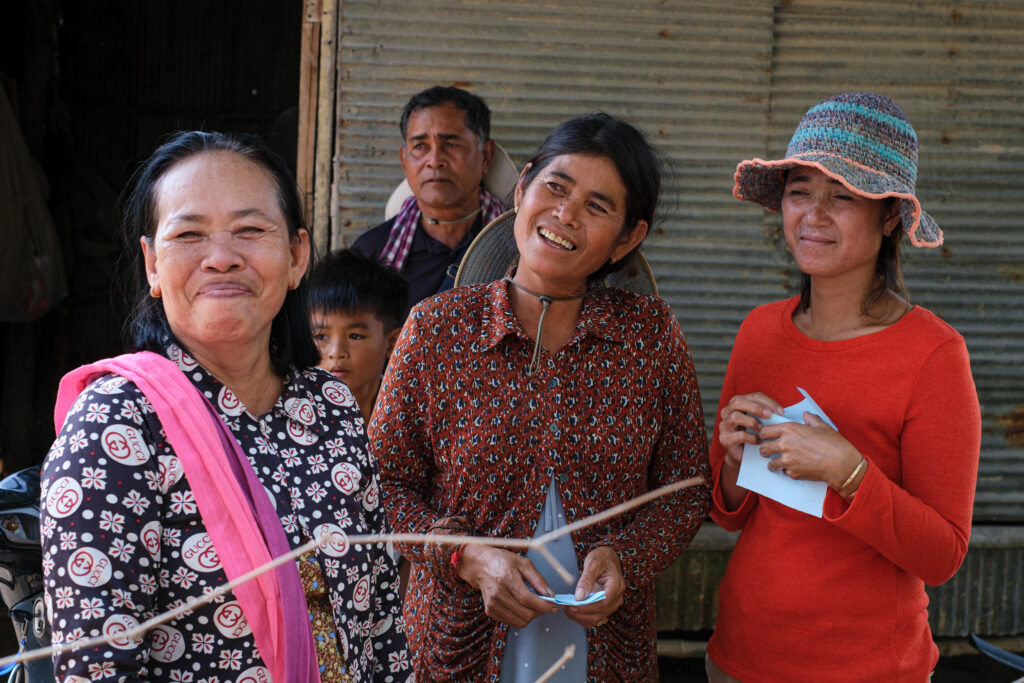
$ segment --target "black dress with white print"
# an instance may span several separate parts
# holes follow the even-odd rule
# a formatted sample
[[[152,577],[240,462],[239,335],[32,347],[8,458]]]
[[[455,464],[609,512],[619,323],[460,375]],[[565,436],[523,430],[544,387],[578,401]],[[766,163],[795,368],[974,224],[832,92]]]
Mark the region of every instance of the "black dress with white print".
[[[46,599],[56,645],[104,634],[115,634],[205,593],[227,581],[178,458],[168,444],[151,405],[134,383],[110,374],[93,382],[77,399],[44,462],[42,477],[42,541]],[[411,675],[395,565],[382,546],[347,544],[347,535],[382,532],[386,523],[380,504],[377,464],[368,455],[360,413],[347,386],[317,368],[289,372],[283,392],[270,412],[257,418],[248,413],[232,393],[173,343],[165,352],[211,402],[236,437],[275,506],[293,549],[328,528],[340,539],[315,553],[328,587],[339,649],[353,681],[408,681]],[[91,680],[214,683],[261,683],[271,679],[236,599],[229,593],[147,633],[140,642],[114,638],[110,645],[54,655],[56,679],[65,683]]]

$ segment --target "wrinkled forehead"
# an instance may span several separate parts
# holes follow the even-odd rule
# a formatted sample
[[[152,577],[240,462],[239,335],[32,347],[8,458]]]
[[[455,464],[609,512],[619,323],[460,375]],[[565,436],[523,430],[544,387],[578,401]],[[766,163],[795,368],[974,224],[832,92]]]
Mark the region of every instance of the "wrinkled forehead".
[[[423,107],[415,110],[410,114],[407,124],[406,135],[406,141],[432,136],[478,140],[477,136],[469,127],[467,121],[467,112],[457,107],[454,103],[446,102],[441,104]]]
[[[622,206],[626,203],[629,193],[621,174],[613,159],[608,155],[585,153],[567,153],[551,157],[538,167],[536,177],[555,177],[574,186],[579,185],[588,193],[600,196],[618,206]]]
[[[291,225],[277,178],[269,169],[242,154],[226,150],[200,151],[183,158],[168,166],[153,184],[151,195],[152,216],[154,224],[151,229],[155,230],[169,204],[190,196],[200,197],[211,188],[222,187],[226,184],[234,189],[240,200],[247,195],[253,195],[262,200],[257,207],[269,213],[280,212],[280,217],[288,226],[290,233],[294,234],[298,226]]]

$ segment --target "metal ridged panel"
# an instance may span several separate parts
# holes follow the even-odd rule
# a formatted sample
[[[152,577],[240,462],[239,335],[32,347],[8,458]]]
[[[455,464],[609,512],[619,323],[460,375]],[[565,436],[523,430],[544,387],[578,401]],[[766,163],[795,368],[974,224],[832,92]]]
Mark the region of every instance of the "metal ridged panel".
[[[363,230],[379,222],[387,195],[403,177],[397,160],[399,112],[410,94],[435,83],[458,84],[484,96],[492,110],[492,135],[519,165],[553,126],[571,116],[601,110],[628,118],[647,132],[673,166],[673,175],[662,201],[662,217],[644,248],[663,294],[678,315],[694,352],[710,426],[732,340],[741,319],[753,304],[779,298],[783,268],[774,245],[763,241],[757,209],[731,200],[731,177],[738,159],[765,148],[772,7],[757,0],[734,2],[667,2],[571,1],[540,3],[510,2],[347,2],[343,3],[341,52],[342,172],[339,186],[343,227],[332,235],[333,243],[350,242]],[[753,272],[755,285],[738,287],[737,280]]]
[[[975,511],[976,520],[1024,521],[1024,323],[1024,232],[1020,226],[1024,201],[1024,3],[861,2],[798,0],[781,4],[777,14],[775,59],[773,63],[769,150],[781,155],[800,116],[812,104],[839,91],[871,90],[889,95],[907,112],[919,136],[921,149],[918,193],[925,208],[945,230],[946,244],[937,250],[906,249],[906,272],[913,301],[930,309],[956,327],[967,341],[983,413],[982,455]],[[768,218],[769,228],[778,222]]]
[[[934,633],[939,636],[965,636],[971,632],[992,636],[1020,634],[1024,631],[1023,595],[1024,583],[1024,531],[1019,527],[1003,527],[981,526],[973,529],[968,553],[962,566],[951,580],[937,587],[929,587],[929,620]]]
[[[985,636],[1000,636],[1024,633],[1024,530],[1020,527],[974,526],[964,563],[951,580],[937,587],[927,585],[929,622],[934,637],[963,637],[972,632]],[[705,523],[687,550],[656,581],[658,629],[662,631],[701,631],[713,629],[718,614],[718,587],[739,534],[727,532],[713,523]]]
[[[551,127],[569,116],[598,109],[628,117],[647,131],[674,165],[674,181],[662,202],[662,219],[644,247],[663,293],[679,317],[693,349],[710,425],[735,330],[750,307],[790,294],[795,278],[791,260],[778,243],[778,218],[731,198],[732,172],[739,159],[781,154],[801,114],[814,102],[842,90],[869,89],[889,94],[909,113],[922,141],[920,197],[947,233],[944,249],[907,253],[908,282],[914,299],[952,323],[967,339],[984,412],[983,454],[976,509],[978,520],[1020,520],[1024,515],[1024,333],[1024,231],[1017,229],[1024,202],[1024,115],[1021,66],[1024,62],[1024,5],[1007,3],[861,2],[793,0],[773,6],[760,2],[535,3],[437,0],[430,2],[343,2],[341,52],[341,175],[338,187],[344,225],[334,227],[333,244],[345,243],[381,220],[385,198],[402,177],[397,160],[399,110],[411,93],[435,83],[456,83],[484,95],[494,112],[493,135],[519,164]]]

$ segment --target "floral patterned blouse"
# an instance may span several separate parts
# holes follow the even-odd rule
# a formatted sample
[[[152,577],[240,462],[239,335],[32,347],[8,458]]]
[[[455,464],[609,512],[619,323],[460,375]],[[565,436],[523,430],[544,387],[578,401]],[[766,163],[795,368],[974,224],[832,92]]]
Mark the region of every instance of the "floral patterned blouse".
[[[46,603],[56,645],[124,630],[227,582],[200,515],[193,493],[149,403],[134,384],[110,374],[93,382],[74,404],[43,465],[41,524]],[[346,535],[379,532],[386,523],[380,506],[377,468],[367,453],[359,410],[345,385],[316,368],[291,372],[273,409],[259,418],[247,413],[236,397],[176,345],[170,345],[166,353],[207,397],[235,435],[277,509],[291,546],[297,547],[325,526]],[[199,683],[244,683],[270,680],[239,605],[230,593],[146,634],[140,643],[115,638],[112,646],[54,655],[57,680],[172,681]],[[395,565],[382,546],[339,546],[330,544],[314,554],[326,581],[339,649],[353,680],[406,681],[411,675]]]
[[[698,475],[710,482],[705,427],[693,364],[680,327],[663,299],[619,290],[603,290],[585,297],[575,336],[554,355],[544,350],[532,377],[527,372],[534,346],[511,310],[504,281],[449,290],[415,307],[390,360],[369,430],[371,450],[381,462],[383,500],[395,532],[469,533],[497,537],[532,538],[553,476],[556,480],[567,521],[573,522],[665,484]],[[594,547],[613,546],[621,561],[627,586],[623,604],[603,626],[588,631],[588,680],[657,680],[653,581],[687,546],[710,509],[709,488],[705,484],[667,496],[572,535],[579,566]],[[397,544],[415,565],[404,608],[418,680],[498,680],[507,627],[486,617],[480,593],[455,577],[450,560],[453,546]]]

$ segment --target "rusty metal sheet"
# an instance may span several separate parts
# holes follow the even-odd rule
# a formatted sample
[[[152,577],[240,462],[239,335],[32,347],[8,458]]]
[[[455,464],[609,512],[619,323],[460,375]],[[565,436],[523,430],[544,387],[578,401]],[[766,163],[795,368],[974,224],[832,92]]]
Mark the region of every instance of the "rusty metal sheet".
[[[1024,633],[1024,528],[1015,526],[989,526],[974,527],[964,563],[951,580],[937,587],[927,586],[929,622],[934,637],[965,637],[969,632],[985,636],[1002,636]],[[727,532],[710,522],[702,527],[688,550],[658,578],[655,585],[658,631],[707,631],[713,628],[718,612],[717,588],[722,579],[729,556],[739,534]]]
[[[868,89],[891,96],[907,113],[918,134],[921,148],[918,192],[923,204],[944,230],[946,243],[937,250],[905,249],[905,268],[912,301],[932,310],[956,328],[967,340],[983,415],[983,442],[975,511],[976,521],[1024,522],[1024,240],[1021,219],[1024,212],[1024,7],[1020,2],[846,2],[842,0],[795,0],[779,4],[776,22],[770,113],[769,148],[774,155],[782,152],[802,112],[822,98],[840,91]]]
[[[1018,229],[1024,203],[1024,4],[1013,2],[906,2],[811,0],[717,2],[573,0],[552,3],[433,0],[346,0],[343,5],[341,50],[341,176],[337,181],[342,221],[332,229],[332,244],[342,245],[381,220],[386,197],[403,176],[397,161],[399,111],[410,94],[435,83],[459,84],[483,95],[493,110],[493,134],[518,164],[550,128],[566,117],[598,109],[625,116],[645,129],[662,149],[673,170],[660,218],[644,248],[662,292],[679,318],[694,353],[709,427],[736,328],[751,307],[792,294],[796,273],[778,238],[778,218],[731,198],[732,172],[740,159],[781,154],[801,114],[819,99],[845,90],[870,89],[890,95],[908,112],[922,140],[920,198],[946,231],[947,245],[940,250],[906,254],[911,297],[952,323],[967,339],[983,411],[984,431],[976,510],[978,520],[1024,522],[1024,230]]]
[[[672,167],[660,217],[645,248],[662,293],[679,316],[694,353],[710,424],[733,336],[743,316],[753,304],[772,300],[784,292],[777,245],[763,240],[758,210],[731,199],[731,179],[736,162],[746,154],[763,154],[766,142],[772,6],[761,1],[715,2],[572,0],[554,3],[435,0],[416,2],[346,0],[343,4],[341,55],[342,159],[344,168],[340,182],[342,224],[333,231],[334,245],[349,243],[361,232],[381,221],[386,197],[403,176],[396,156],[400,142],[397,123],[402,106],[412,93],[436,83],[461,85],[483,96],[492,110],[492,135],[520,164],[553,126],[570,117],[599,110],[626,117],[648,133]],[[738,286],[737,278],[751,276],[749,286]]]

